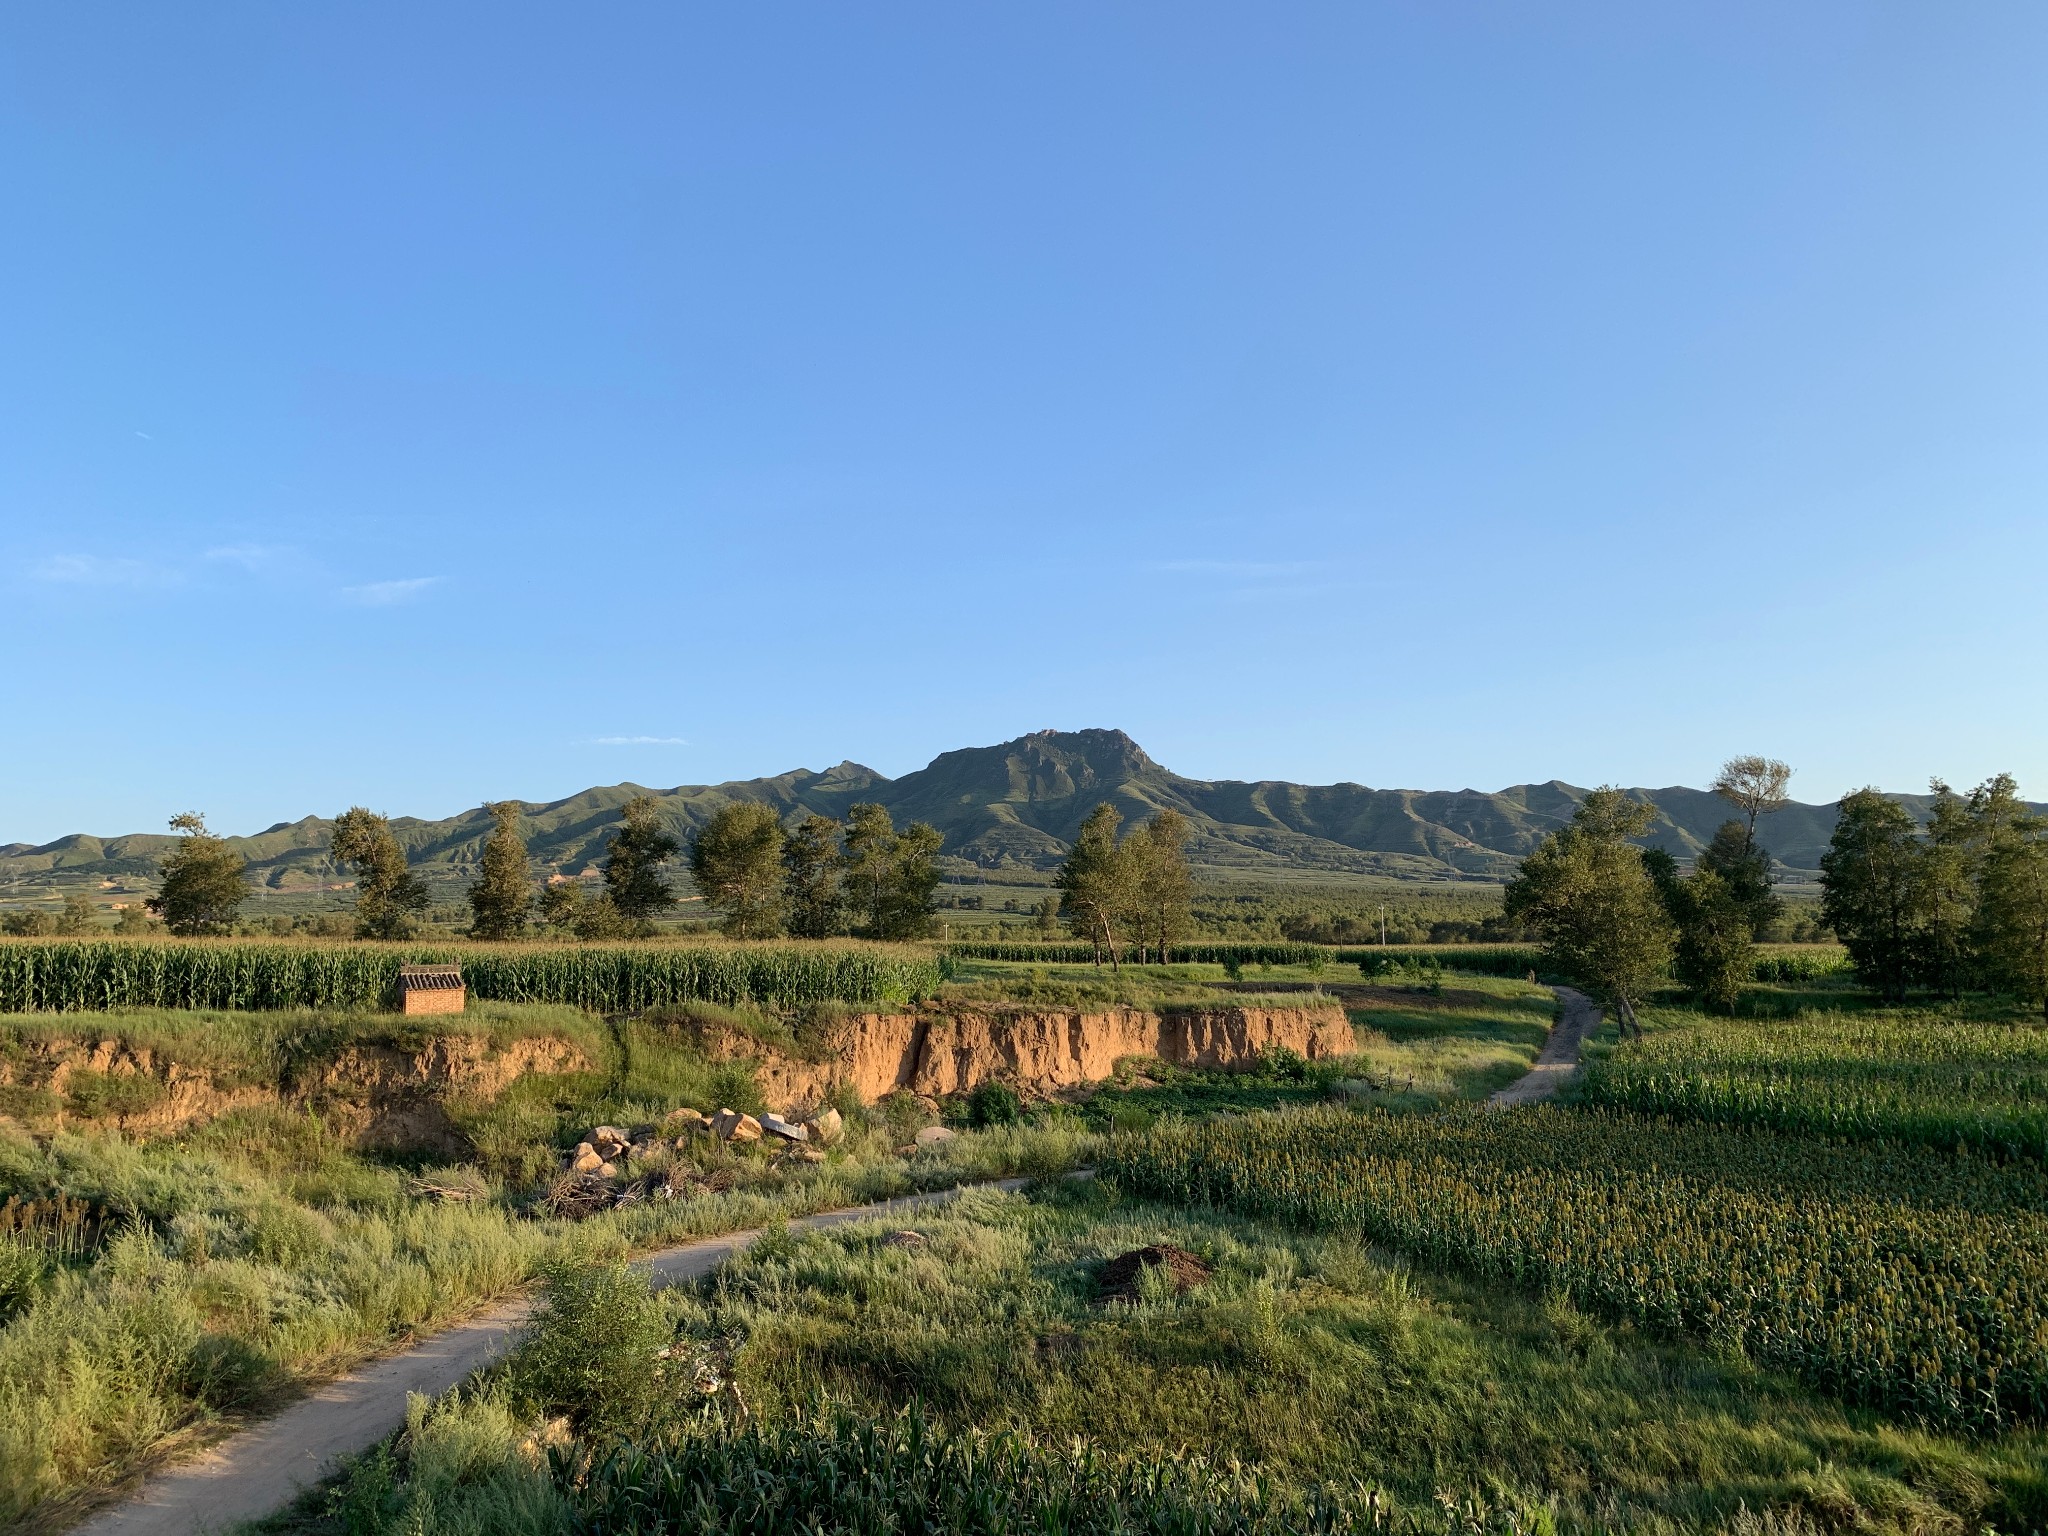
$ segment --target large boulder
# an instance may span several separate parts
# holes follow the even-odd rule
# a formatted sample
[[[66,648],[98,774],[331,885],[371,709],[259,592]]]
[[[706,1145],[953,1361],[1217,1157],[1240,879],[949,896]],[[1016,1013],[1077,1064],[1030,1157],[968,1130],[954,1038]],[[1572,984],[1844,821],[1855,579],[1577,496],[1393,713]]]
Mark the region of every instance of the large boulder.
[[[820,1110],[803,1123],[813,1141],[828,1146],[837,1142],[843,1134],[843,1120],[838,1110],[828,1107]]]
[[[936,1125],[927,1127],[917,1132],[913,1142],[920,1148],[934,1147],[956,1138],[956,1132],[946,1127]]]
[[[711,1119],[711,1132],[721,1140],[732,1142],[757,1142],[762,1134],[762,1124],[751,1115],[722,1107]]]
[[[671,1111],[665,1119],[664,1128],[666,1134],[673,1136],[709,1131],[708,1119],[697,1108],[683,1107]]]
[[[606,1160],[614,1159],[625,1152],[631,1144],[631,1139],[624,1131],[608,1125],[594,1127],[587,1139],[588,1143]]]
[[[804,1126],[792,1122],[779,1115],[766,1112],[760,1119],[761,1128],[766,1134],[791,1142],[807,1142],[810,1138],[810,1133]]]

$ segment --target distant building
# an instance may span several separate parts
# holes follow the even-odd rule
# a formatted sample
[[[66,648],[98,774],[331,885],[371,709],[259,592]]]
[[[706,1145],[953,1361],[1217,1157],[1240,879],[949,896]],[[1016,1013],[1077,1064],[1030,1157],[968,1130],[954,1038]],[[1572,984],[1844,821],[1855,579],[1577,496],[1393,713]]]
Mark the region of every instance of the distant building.
[[[407,965],[401,967],[399,975],[400,1010],[407,1015],[423,1015],[462,1013],[465,1007],[466,991],[459,965]]]

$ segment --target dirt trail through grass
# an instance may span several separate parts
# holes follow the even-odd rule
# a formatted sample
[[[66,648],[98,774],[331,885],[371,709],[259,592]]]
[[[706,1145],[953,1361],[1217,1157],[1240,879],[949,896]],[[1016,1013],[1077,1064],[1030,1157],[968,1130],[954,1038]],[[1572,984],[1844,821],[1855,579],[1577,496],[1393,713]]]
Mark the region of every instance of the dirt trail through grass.
[[[1501,1108],[1552,1099],[1577,1070],[1584,1039],[1601,1023],[1602,1011],[1584,994],[1570,987],[1558,986],[1552,988],[1564,1011],[1530,1070],[1519,1080],[1493,1094],[1487,1103]]]
[[[530,1299],[523,1296],[324,1385],[277,1416],[242,1432],[195,1460],[148,1477],[139,1491],[74,1528],[72,1536],[191,1536],[269,1514],[336,1471],[344,1458],[364,1451],[404,1425],[409,1394],[439,1395],[502,1355],[529,1314]],[[638,1262],[652,1270],[656,1287],[699,1278],[761,1235],[752,1230],[697,1240],[651,1254]],[[1018,1190],[1030,1181],[1014,1178],[828,1212],[789,1221],[792,1230],[818,1230],[852,1222],[886,1218],[952,1200],[968,1189]]]

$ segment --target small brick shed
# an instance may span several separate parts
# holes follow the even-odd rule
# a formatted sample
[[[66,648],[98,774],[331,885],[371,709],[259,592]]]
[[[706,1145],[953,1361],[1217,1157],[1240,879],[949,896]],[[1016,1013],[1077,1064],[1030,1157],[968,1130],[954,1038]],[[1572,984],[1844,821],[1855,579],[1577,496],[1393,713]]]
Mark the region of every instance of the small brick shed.
[[[407,965],[401,967],[398,982],[401,1012],[408,1015],[446,1014],[463,1012],[465,1005],[466,991],[459,965]]]

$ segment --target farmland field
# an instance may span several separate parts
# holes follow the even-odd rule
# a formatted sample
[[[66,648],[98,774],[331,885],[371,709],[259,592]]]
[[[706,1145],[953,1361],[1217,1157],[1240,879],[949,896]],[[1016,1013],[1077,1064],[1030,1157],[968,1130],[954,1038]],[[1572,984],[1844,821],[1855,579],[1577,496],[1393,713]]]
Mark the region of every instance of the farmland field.
[[[1583,1091],[1586,1102],[1642,1111],[1677,1114],[1835,1136],[1890,1138],[1952,1149],[1960,1144],[2048,1160],[2048,1032],[2031,1021],[1981,1022],[1942,1013],[1893,1011],[1848,1013],[1824,1009],[1765,1026],[1680,1012],[1653,1014],[1651,1032],[1641,1044],[1593,1063]]]

